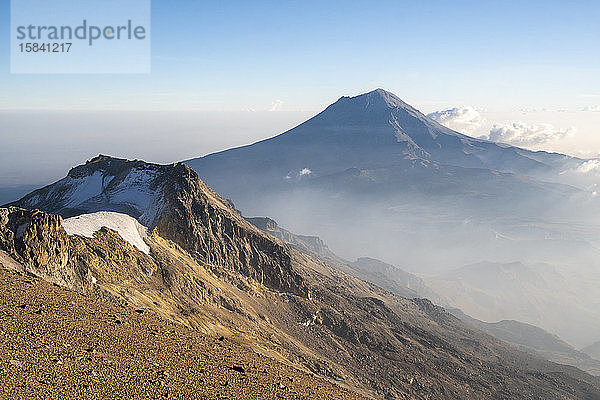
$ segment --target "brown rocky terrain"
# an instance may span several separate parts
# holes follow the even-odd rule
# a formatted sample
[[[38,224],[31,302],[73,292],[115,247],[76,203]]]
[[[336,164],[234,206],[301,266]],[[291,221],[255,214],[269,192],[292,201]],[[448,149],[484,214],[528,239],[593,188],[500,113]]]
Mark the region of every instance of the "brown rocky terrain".
[[[0,265],[0,382],[0,398],[10,399],[57,398],[121,398],[258,399],[360,399],[358,395],[341,388],[328,381],[300,371],[258,354],[241,345],[227,339],[202,335],[179,324],[169,322],[150,311],[117,305],[93,295],[84,296],[56,286],[34,277],[13,272]]]
[[[150,254],[145,254],[121,238],[117,232],[103,227],[91,237],[68,236],[61,225],[61,218],[38,211],[12,207],[0,210],[0,256],[9,268],[27,272],[79,292],[108,299],[117,304],[130,304],[139,309],[146,308],[204,335],[221,336],[288,365],[334,380],[357,392],[375,398],[464,399],[600,399],[600,381],[576,369],[542,361],[468,326],[426,300],[408,300],[360,280],[286,244],[251,225],[225,200],[212,191],[186,165],[159,166],[104,157],[100,157],[83,166],[73,169],[65,180],[33,193],[16,204],[21,207],[45,209],[69,215],[104,210],[125,212],[148,224]],[[160,195],[159,206],[143,208],[140,201],[123,202],[124,194],[141,192],[142,187]],[[75,183],[88,187],[91,177],[102,184],[97,195],[83,199]],[[144,183],[131,179],[132,174],[152,177]]]

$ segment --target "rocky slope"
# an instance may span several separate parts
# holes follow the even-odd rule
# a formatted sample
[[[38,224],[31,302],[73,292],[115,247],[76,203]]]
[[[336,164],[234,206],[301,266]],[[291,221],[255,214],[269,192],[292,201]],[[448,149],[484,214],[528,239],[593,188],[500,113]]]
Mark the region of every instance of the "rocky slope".
[[[65,178],[52,185],[36,191],[11,204],[23,207],[40,209],[66,217],[94,211],[114,211],[128,214],[136,218],[145,226],[154,229],[163,238],[171,240],[208,265],[218,265],[236,269],[245,275],[256,279],[272,288],[298,293],[303,290],[300,277],[291,270],[289,257],[280,244],[267,239],[261,231],[252,227],[224,200],[203,183],[193,171],[184,164],[159,165],[100,156],[72,169]]]
[[[265,217],[245,218],[254,225],[276,237],[298,250],[309,254],[353,276],[376,285],[402,297],[412,298],[417,297],[426,298],[441,306],[446,305],[448,301],[429,288],[422,279],[397,267],[372,258],[362,257],[353,262],[346,261],[332,252],[320,238],[313,236],[298,235],[281,228],[274,220]],[[447,307],[447,311],[469,325],[489,334],[499,339],[516,346],[522,350],[554,362],[574,366],[596,376],[600,375],[600,363],[585,353],[586,349],[579,351],[558,337],[535,326],[517,321],[507,320],[491,323],[481,321],[464,314],[461,310]]]
[[[457,399],[520,398],[600,399],[600,383],[594,378],[578,370],[546,362],[521,352],[469,327],[426,300],[406,300],[349,275],[307,254],[290,247],[248,223],[230,205],[199,180],[195,173],[182,164],[164,166],[100,157],[83,166],[74,168],[65,180],[33,193],[15,205],[45,209],[68,216],[82,212],[119,211],[135,217],[150,230],[146,241],[151,250],[147,255],[124,240],[113,230],[102,228],[91,237],[67,235],[58,216],[16,207],[3,209],[0,227],[0,254],[5,266],[34,274],[77,291],[97,295],[115,302],[153,310],[164,317],[205,334],[226,337],[274,359],[334,380],[359,393],[377,398]],[[102,182],[98,192],[79,189],[68,179],[79,179],[79,186],[90,182]],[[159,199],[158,204],[140,198],[140,193]],[[128,179],[132,174],[145,179]]]
[[[13,272],[0,265],[0,398],[9,399],[56,398],[81,398],[94,399],[117,398],[194,398],[213,399],[224,398],[247,399],[266,398],[307,399],[357,399],[361,397],[325,380],[289,367],[251,351],[246,347],[226,339],[202,335],[179,324],[171,323],[149,311],[120,306],[95,296],[83,296],[47,283],[37,278]]]
[[[266,217],[250,217],[245,219],[258,228],[302,252],[310,254],[327,262],[331,262],[335,263],[344,261],[331,251],[321,238],[316,236],[312,236],[295,234],[279,226],[273,219]]]

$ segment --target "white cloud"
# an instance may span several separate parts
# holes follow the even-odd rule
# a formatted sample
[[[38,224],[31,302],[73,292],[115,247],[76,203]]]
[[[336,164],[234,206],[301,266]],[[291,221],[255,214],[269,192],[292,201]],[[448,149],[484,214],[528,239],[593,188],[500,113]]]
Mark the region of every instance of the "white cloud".
[[[600,160],[592,159],[594,160],[589,160],[584,162],[577,167],[576,171],[580,173],[593,173],[600,172]]]
[[[532,145],[545,143],[562,138],[566,136],[573,131],[573,128],[563,129],[559,129],[550,124],[529,124],[522,122],[517,122],[510,124],[494,124],[489,133],[489,141],[508,143],[518,145]]]
[[[562,113],[565,112],[569,112],[569,110],[565,108],[554,108],[542,107],[540,108],[520,108],[519,111],[524,114],[533,113],[553,113],[558,112]]]
[[[300,170],[296,172],[292,171],[288,172],[288,173],[284,178],[285,180],[289,180],[293,179],[296,180],[305,179],[303,178],[308,177],[312,174],[312,170],[307,167],[305,167]]]
[[[600,112],[600,106],[596,105],[589,105],[582,108],[582,111],[589,112]]]
[[[473,107],[468,106],[464,107],[457,107],[431,113],[426,116],[449,128],[460,132],[471,133],[481,127],[485,120],[477,109]]]
[[[269,110],[271,112],[279,111],[281,108],[283,104],[282,100],[278,100],[280,99],[273,101]]]

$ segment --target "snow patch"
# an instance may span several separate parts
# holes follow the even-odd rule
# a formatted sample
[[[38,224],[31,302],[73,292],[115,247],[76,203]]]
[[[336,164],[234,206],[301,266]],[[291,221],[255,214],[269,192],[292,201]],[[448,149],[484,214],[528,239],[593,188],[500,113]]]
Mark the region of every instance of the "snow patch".
[[[112,190],[109,196],[112,203],[118,203],[130,205],[141,212],[143,214],[139,217],[139,221],[144,224],[149,225],[153,223],[156,216],[159,212],[162,204],[161,199],[156,189],[151,187],[158,175],[158,171],[133,169],[129,173],[117,187]]]
[[[69,218],[63,220],[63,227],[68,235],[78,235],[93,238],[93,234],[104,227],[117,231],[122,238],[135,247],[146,254],[150,254],[150,249],[143,239],[147,236],[147,228],[142,225],[134,218],[128,215],[119,213],[103,211]]]
[[[101,171],[95,171],[92,175],[82,178],[69,178],[70,182],[67,183],[74,188],[68,196],[69,202],[64,206],[69,207],[73,207],[101,194],[104,188],[105,177],[103,175]]]

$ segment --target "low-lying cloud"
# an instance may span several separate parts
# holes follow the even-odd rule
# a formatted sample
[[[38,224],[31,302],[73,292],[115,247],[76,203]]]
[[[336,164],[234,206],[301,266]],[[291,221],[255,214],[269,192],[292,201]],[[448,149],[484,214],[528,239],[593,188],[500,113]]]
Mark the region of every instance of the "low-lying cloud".
[[[476,130],[481,127],[485,120],[477,109],[473,107],[468,106],[464,107],[458,107],[434,112],[427,115],[430,118],[451,129],[461,132],[468,133],[472,133]]]
[[[578,166],[576,170],[577,172],[586,174],[587,173],[596,173],[600,172],[600,160],[592,159],[594,160],[589,160],[584,162]]]
[[[278,100],[273,101],[269,110],[271,112],[279,111],[281,108],[283,104],[283,101],[278,99]]]
[[[587,112],[600,112],[600,106],[598,105],[589,105],[582,108],[582,111]]]
[[[309,167],[305,167],[303,168],[297,172],[291,171],[283,178],[287,180],[295,179],[299,179],[310,176],[312,173],[312,171]]]
[[[489,140],[496,142],[510,143],[516,145],[537,145],[563,138],[572,132],[573,128],[561,129],[557,128],[550,124],[529,124],[522,122],[516,122],[509,124],[494,124],[489,133]]]

